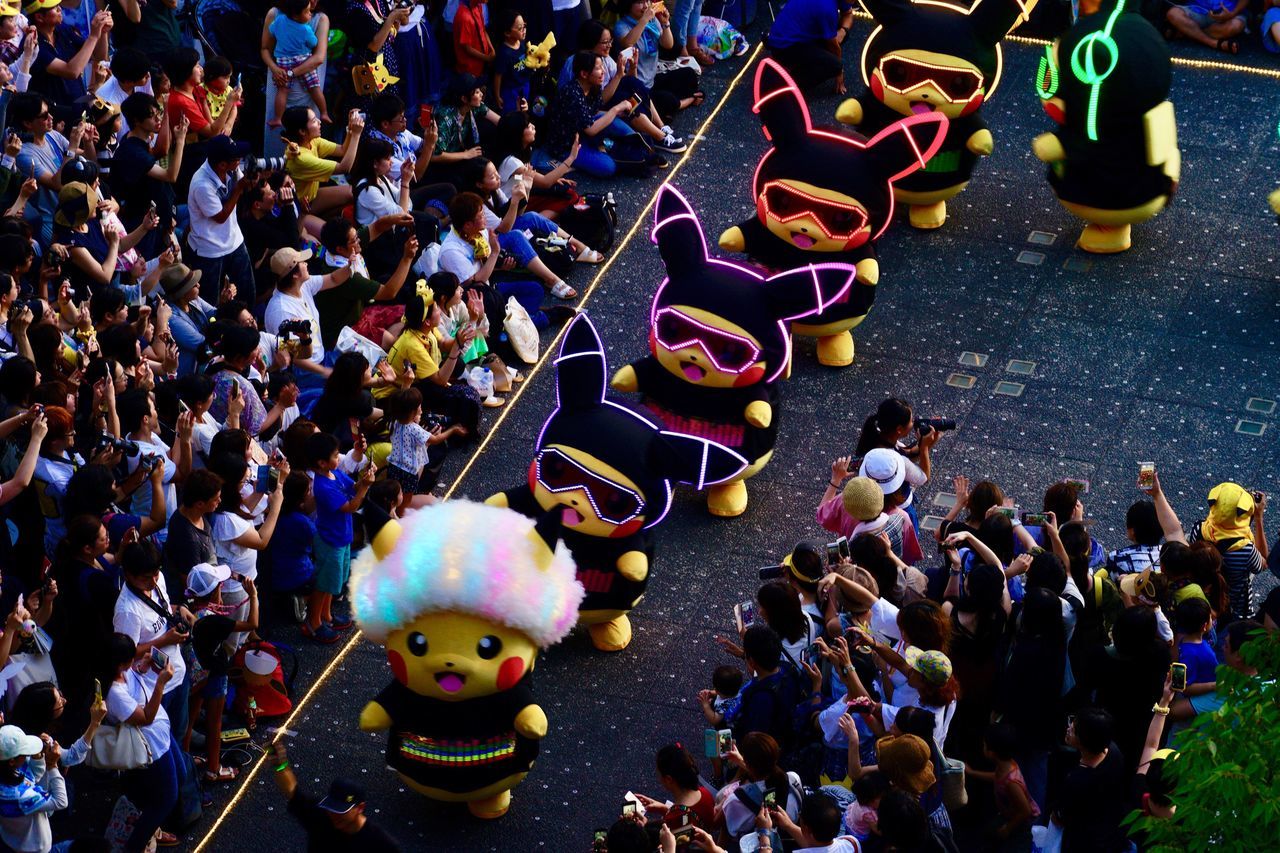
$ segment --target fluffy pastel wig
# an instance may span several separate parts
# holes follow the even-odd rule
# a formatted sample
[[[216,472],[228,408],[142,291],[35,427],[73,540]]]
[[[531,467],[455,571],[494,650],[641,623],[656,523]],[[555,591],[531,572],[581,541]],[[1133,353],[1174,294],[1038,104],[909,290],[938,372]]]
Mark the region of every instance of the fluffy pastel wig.
[[[384,642],[387,636],[427,612],[464,612],[519,630],[544,648],[561,640],[574,627],[584,592],[568,549],[560,545],[548,559],[551,548],[534,528],[534,520],[513,511],[462,500],[441,502],[412,513],[403,522],[398,540],[390,544],[382,535],[353,562],[351,580],[354,607],[361,630],[374,642]]]

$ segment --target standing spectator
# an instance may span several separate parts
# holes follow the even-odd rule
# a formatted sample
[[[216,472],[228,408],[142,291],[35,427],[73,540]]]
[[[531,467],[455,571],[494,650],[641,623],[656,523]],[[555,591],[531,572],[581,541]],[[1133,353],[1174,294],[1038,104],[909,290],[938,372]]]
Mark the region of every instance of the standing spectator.
[[[177,587],[178,582],[185,584],[187,574],[192,567],[200,563],[214,564],[217,559],[209,517],[219,509],[223,482],[213,471],[202,468],[192,472],[185,482],[180,504],[170,518],[163,553],[163,561],[167,585]]]
[[[407,24],[411,11],[409,7],[398,5],[391,0],[349,0],[346,9],[346,28],[353,55],[353,62],[370,63],[380,59],[390,77],[400,78],[400,66],[395,42],[400,31]],[[379,94],[389,92],[399,95],[403,94],[399,82],[389,84]]]
[[[30,0],[23,7],[31,25],[35,27],[39,41],[38,54],[31,68],[30,91],[41,94],[60,108],[65,108],[68,116],[80,110],[74,104],[85,96],[87,91],[83,78],[84,71],[91,61],[98,62],[106,59],[109,51],[109,34],[113,25],[111,12],[104,10],[94,15],[86,38],[72,28],[63,26],[62,0]]]
[[[189,185],[202,155],[212,157],[207,140],[232,135],[242,94],[239,88],[232,92],[227,101],[227,105],[216,118],[210,114],[204,87],[204,70],[200,63],[200,56],[194,49],[184,47],[168,56],[164,66],[173,87],[167,96],[165,114],[172,133],[176,133],[176,122],[183,117],[187,118],[189,125],[188,135],[189,155],[178,182],[180,192]]]
[[[318,23],[313,13],[311,0],[285,0],[271,11],[270,20],[265,21],[262,52],[265,60],[270,52],[269,67],[273,75],[282,72],[289,85],[277,88],[272,114],[279,117],[285,112],[290,85],[297,77],[306,89],[323,123],[331,124],[317,66],[311,61],[319,40]],[[278,127],[282,123],[278,118],[268,120],[268,127]]]
[[[128,470],[132,472],[142,464],[144,455],[151,457],[154,464],[164,467],[165,503],[169,515],[175,512],[178,504],[174,482],[182,482],[191,470],[193,421],[190,413],[182,413],[177,420],[174,444],[172,448],[158,435],[159,419],[151,393],[137,388],[122,395],[118,403],[122,431],[139,446],[140,454],[126,457]],[[130,509],[140,516],[150,515],[152,502],[149,490],[140,490],[134,494]],[[163,529],[156,533],[157,542],[163,543],[168,531]]]
[[[123,101],[121,111],[129,130],[112,157],[113,189],[121,206],[120,218],[127,228],[137,227],[145,218],[154,203],[161,227],[144,237],[138,247],[145,257],[152,257],[164,248],[160,241],[161,234],[167,241],[172,231],[177,202],[174,189],[186,157],[186,140],[189,122],[184,116],[174,124],[171,147],[163,167],[152,150],[151,139],[159,132],[161,111],[159,102],[147,93],[135,91]]]
[[[164,57],[172,54],[184,45],[183,37],[177,17],[179,0],[112,0],[125,13],[118,18],[113,18],[119,29],[115,34],[115,41],[120,45],[127,45],[150,56]],[[113,61],[113,74],[116,67]]]
[[[287,70],[276,63],[275,54],[276,38],[272,32],[276,17],[282,14],[279,6],[274,6],[269,9],[263,22],[259,51],[263,63],[270,73],[268,96],[269,110],[267,117],[269,126],[277,126],[278,122],[272,124],[272,119],[277,119],[283,114],[283,108],[277,108],[278,94],[271,94],[271,87],[286,92],[285,103],[300,106],[304,104],[303,89],[307,77],[315,72],[323,82],[328,58],[330,21],[328,15],[319,10],[317,0],[309,0],[310,19],[304,24],[315,36],[304,40],[311,43],[311,49],[305,61]],[[273,140],[267,138],[266,144],[269,148]]]
[[[351,547],[354,531],[352,516],[359,510],[367,491],[374,481],[376,467],[371,461],[357,482],[339,470],[340,456],[337,439],[327,433],[317,433],[306,440],[306,450],[313,471],[317,534],[314,544],[316,570],[316,589],[323,594],[319,607],[320,627],[308,635],[326,645],[337,641],[339,632],[352,626],[350,617],[333,615],[333,598],[342,595],[350,572]]]
[[[320,628],[319,616],[323,593],[316,590],[314,582],[316,570],[312,554],[316,532],[314,519],[315,503],[312,491],[312,480],[305,471],[295,471],[281,481],[280,488],[283,495],[280,516],[270,545],[272,569],[271,581],[274,592],[289,594],[306,600],[305,613],[300,610],[294,614],[307,620],[309,629],[314,633]]]
[[[62,751],[55,741],[27,734],[16,725],[0,726],[0,839],[8,849],[21,852],[44,853],[53,849],[53,837],[49,822],[49,814],[67,807],[69,802],[65,783],[58,766]],[[43,778],[45,786],[36,785]]]
[[[192,177],[188,201],[191,223],[187,233],[191,268],[201,271],[200,294],[207,302],[218,303],[225,276],[236,286],[236,295],[250,305],[254,304],[255,284],[252,266],[235,212],[241,195],[253,183],[240,175],[241,159],[250,151],[248,143],[233,141],[229,136],[219,135],[210,139],[206,145],[207,160]]]
[[[219,343],[222,360],[213,363],[207,372],[214,377],[214,398],[208,411],[214,419],[227,423],[234,417],[239,417],[239,426],[250,436],[256,436],[265,428],[278,421],[284,410],[278,403],[268,412],[259,392],[250,379],[251,365],[257,360],[261,339],[256,329],[240,326],[223,329]]]
[[[299,821],[308,837],[307,851],[325,851],[329,853],[397,853],[401,848],[386,832],[370,822],[365,813],[366,801],[363,789],[354,780],[336,779],[331,783],[328,795],[319,801],[300,790],[282,741],[277,740],[274,745],[274,780],[287,800],[289,813]]]
[[[33,237],[46,249],[52,241],[53,219],[58,203],[58,194],[61,188],[61,168],[70,155],[79,153],[83,124],[77,124],[72,132],[72,140],[53,130],[54,119],[47,99],[35,93],[28,92],[14,97],[8,108],[8,117],[11,125],[23,134],[23,147],[16,160],[17,169],[21,174],[34,177],[38,186],[36,193],[27,200],[23,215],[34,231]]]
[[[852,26],[854,9],[840,0],[802,0],[781,8],[765,42],[772,58],[785,68],[802,90],[812,90],[825,81],[834,80],[835,94],[846,94],[842,56],[842,48]]]
[[[1067,724],[1066,744],[1079,752],[1079,764],[1068,773],[1061,786],[1052,814],[1052,821],[1063,828],[1062,853],[1114,853],[1131,849],[1121,822],[1130,809],[1131,776],[1126,773],[1124,758],[1112,740],[1113,722],[1110,714],[1101,708],[1085,707],[1075,714]]]
[[[1163,534],[1154,504],[1148,500],[1140,500],[1131,505],[1126,513],[1125,528],[1130,544],[1111,552],[1107,558],[1107,571],[1114,579],[1121,575],[1136,573],[1159,567],[1160,561],[1160,550]]]
[[[487,76],[496,55],[486,28],[484,9],[487,0],[460,0],[453,24],[453,39],[455,58],[455,71],[460,74],[470,74],[480,77]]]

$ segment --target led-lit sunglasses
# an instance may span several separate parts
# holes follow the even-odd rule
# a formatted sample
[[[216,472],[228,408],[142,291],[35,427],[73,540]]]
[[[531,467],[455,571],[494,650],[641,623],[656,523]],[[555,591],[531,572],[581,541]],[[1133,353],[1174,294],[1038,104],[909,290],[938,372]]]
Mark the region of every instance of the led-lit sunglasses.
[[[583,490],[598,518],[620,526],[637,517],[644,509],[644,500],[637,492],[606,479],[584,467],[565,454],[553,448],[546,448],[537,453],[535,474],[538,482],[552,493]]]
[[[886,87],[901,94],[906,94],[925,83],[932,83],[950,101],[959,103],[969,101],[980,89],[983,83],[983,76],[974,70],[932,65],[896,56],[888,56],[881,59],[879,65],[880,77]]]
[[[866,225],[868,220],[866,212],[856,205],[840,203],[821,198],[797,189],[781,181],[771,181],[765,185],[762,195],[767,214],[783,223],[804,217],[812,217],[827,238],[842,241],[852,240]]]
[[[673,308],[668,307],[658,310],[655,320],[654,328],[656,340],[669,350],[678,350],[694,345],[701,349],[716,368],[722,372],[736,374],[744,372],[760,359],[761,349],[750,340],[703,323]]]

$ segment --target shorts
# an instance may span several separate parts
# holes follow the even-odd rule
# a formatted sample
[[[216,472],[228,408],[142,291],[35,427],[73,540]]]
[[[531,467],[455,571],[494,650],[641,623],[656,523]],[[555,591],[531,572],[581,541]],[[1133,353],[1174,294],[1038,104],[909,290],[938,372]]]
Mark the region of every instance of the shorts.
[[[275,61],[278,66],[286,71],[295,69],[309,59],[310,55],[282,57],[275,57]],[[321,84],[318,68],[314,68],[295,78],[295,79],[301,81],[306,89],[319,88]]]
[[[1214,24],[1219,22],[1215,20],[1206,12],[1200,10],[1182,6],[1183,12],[1195,23],[1197,27],[1203,30]]]
[[[207,701],[226,697],[228,692],[229,677],[226,673],[216,674],[209,673],[205,680],[200,695]]]
[[[400,484],[405,495],[417,495],[419,491],[420,476],[416,474],[393,464],[388,464],[387,469],[387,476]]]
[[[1187,698],[1197,715],[1214,713],[1222,707],[1225,700],[1216,691],[1209,693]]]
[[[351,549],[350,544],[338,547],[332,546],[318,536],[314,539],[314,560],[316,567],[315,590],[336,596],[341,596],[350,574],[351,558]]]

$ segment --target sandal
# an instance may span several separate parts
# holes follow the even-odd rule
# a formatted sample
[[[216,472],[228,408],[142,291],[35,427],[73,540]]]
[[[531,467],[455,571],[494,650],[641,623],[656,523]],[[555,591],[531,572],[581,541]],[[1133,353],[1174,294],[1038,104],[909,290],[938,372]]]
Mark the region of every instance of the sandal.
[[[691,107],[697,107],[702,105],[705,101],[705,93],[700,90],[693,92]]]
[[[570,300],[578,297],[578,292],[562,280],[558,280],[550,287],[550,292],[554,297],[564,300]]]
[[[179,838],[174,834],[162,831],[159,831],[155,839],[157,846],[162,847],[176,847],[179,843]]]
[[[1239,41],[1234,38],[1224,38],[1218,40],[1216,46],[1217,50],[1233,55],[1238,54],[1239,48]]]
[[[601,264],[605,259],[603,254],[586,246],[582,250],[575,259],[576,262],[580,262],[592,264]]]
[[[216,774],[208,771],[205,772],[204,777],[205,781],[209,783],[214,783],[228,781],[234,781],[238,776],[238,771],[234,768],[227,766],[220,766],[219,770]]]

